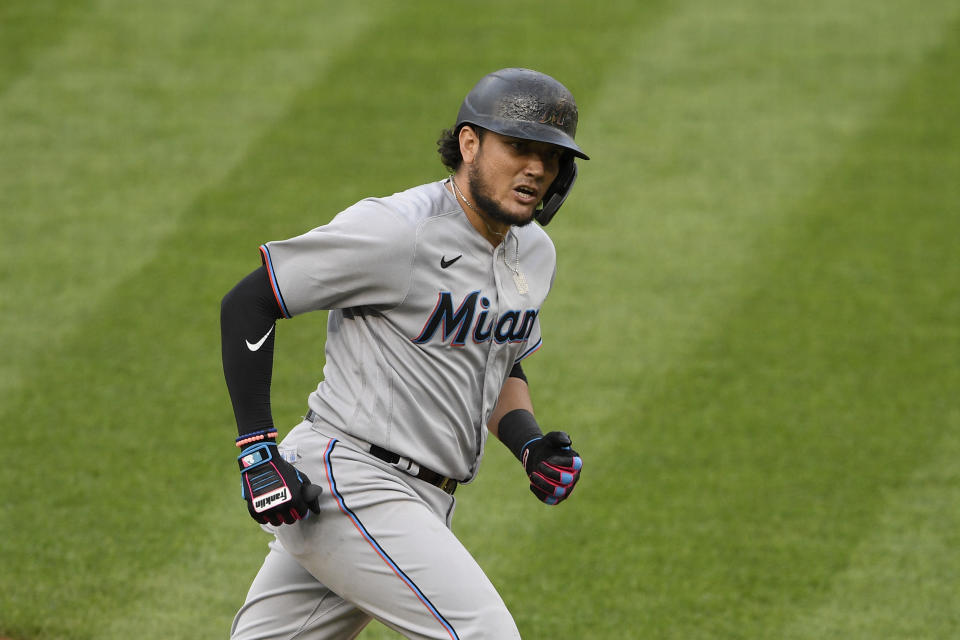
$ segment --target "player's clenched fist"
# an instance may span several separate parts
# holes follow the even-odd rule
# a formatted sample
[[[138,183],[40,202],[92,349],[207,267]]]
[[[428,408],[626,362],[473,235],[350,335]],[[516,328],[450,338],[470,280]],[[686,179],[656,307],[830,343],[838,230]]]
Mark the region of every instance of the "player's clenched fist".
[[[529,443],[524,448],[522,462],[530,480],[530,489],[540,500],[551,506],[569,497],[579,479],[582,466],[582,460],[578,453],[571,448],[571,439],[566,433],[554,431]]]
[[[582,467],[582,460],[578,452],[571,448],[571,439],[566,433],[556,431],[543,434],[531,412],[525,409],[516,409],[507,413],[500,419],[498,427],[498,437],[514,454],[524,467],[530,481],[530,489],[540,500],[550,505],[555,505],[569,497],[579,479]]]
[[[311,483],[308,478],[280,456],[274,439],[267,439],[245,446],[238,457],[242,483],[242,494],[247,503],[249,513],[259,523],[276,525],[292,523],[308,516],[310,511],[320,513],[319,497],[322,492],[320,487]]]

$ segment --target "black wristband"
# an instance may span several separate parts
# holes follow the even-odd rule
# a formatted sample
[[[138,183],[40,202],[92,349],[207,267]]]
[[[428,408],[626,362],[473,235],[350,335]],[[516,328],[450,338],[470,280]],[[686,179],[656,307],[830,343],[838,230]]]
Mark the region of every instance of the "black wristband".
[[[502,417],[498,426],[498,437],[515,456],[518,460],[523,461],[523,451],[530,442],[544,436],[535,418],[531,412],[525,409],[516,409],[509,412]]]
[[[528,381],[520,363],[518,362],[514,364],[508,377],[512,377],[520,379],[527,383]]]

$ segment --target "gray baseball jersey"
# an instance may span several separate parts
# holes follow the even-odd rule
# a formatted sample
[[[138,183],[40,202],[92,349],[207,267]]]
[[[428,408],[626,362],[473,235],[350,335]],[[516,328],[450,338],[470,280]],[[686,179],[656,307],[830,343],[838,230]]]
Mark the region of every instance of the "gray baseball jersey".
[[[324,379],[308,399],[309,407],[332,427],[411,459],[443,475],[467,482],[474,477],[483,453],[487,422],[512,366],[536,350],[541,344],[539,313],[556,275],[556,254],[551,240],[536,224],[512,228],[498,247],[492,247],[472,226],[444,180],[427,184],[384,198],[367,198],[337,215],[330,223],[288,240],[267,243],[260,247],[278,303],[286,317],[329,308]]]

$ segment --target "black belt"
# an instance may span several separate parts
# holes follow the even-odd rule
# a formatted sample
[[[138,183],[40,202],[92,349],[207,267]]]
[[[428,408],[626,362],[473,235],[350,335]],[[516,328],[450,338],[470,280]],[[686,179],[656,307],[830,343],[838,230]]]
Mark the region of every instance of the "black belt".
[[[418,470],[416,474],[411,473],[412,469],[406,468],[402,465],[398,465],[402,458],[397,454],[376,445],[370,445],[369,452],[376,457],[419,479],[423,480],[439,488],[452,496],[457,486],[457,481],[418,465]]]
[[[357,440],[356,443],[367,449],[369,453],[389,464],[393,465],[400,470],[418,479],[423,480],[439,488],[448,494],[453,495],[458,484],[456,480],[443,476],[408,459],[403,459],[400,455],[385,449],[377,445],[370,444]],[[310,409],[305,416],[306,421],[315,422],[320,416]],[[413,466],[417,466],[417,472],[413,473]],[[400,460],[405,460],[406,464],[402,464]]]

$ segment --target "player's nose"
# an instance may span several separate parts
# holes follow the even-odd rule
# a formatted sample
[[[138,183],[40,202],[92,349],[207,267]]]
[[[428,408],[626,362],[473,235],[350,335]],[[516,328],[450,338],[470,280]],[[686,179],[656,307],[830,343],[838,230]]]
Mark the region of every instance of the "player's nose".
[[[524,175],[531,178],[540,178],[545,175],[547,168],[547,162],[543,155],[532,151],[531,153],[527,154],[524,160]]]
[[[545,164],[544,160],[540,154],[531,154],[527,163],[528,173],[539,175],[545,172]]]

